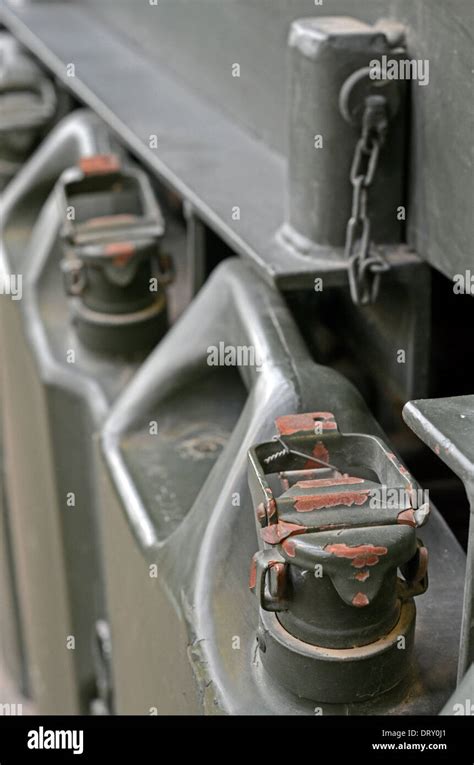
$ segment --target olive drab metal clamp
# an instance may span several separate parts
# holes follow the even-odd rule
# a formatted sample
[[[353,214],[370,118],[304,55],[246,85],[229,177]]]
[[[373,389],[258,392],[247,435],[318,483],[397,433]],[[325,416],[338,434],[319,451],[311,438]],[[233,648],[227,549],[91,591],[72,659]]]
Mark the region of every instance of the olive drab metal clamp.
[[[429,516],[429,504],[416,505],[420,492],[410,474],[379,438],[364,434],[341,434],[331,412],[317,412],[281,417],[276,420],[278,435],[271,441],[257,445],[249,451],[249,483],[256,516],[260,547],[252,561],[249,585],[258,598],[260,618],[258,638],[262,664],[269,675],[299,697],[330,703],[353,703],[382,693],[398,685],[410,669],[416,613],[413,598],[427,588],[427,552],[415,532]]]
[[[127,353],[151,347],[162,337],[168,326],[165,287],[171,282],[173,274],[171,259],[159,252],[159,243],[164,233],[164,221],[146,174],[137,168],[123,165],[116,155],[98,155],[82,159],[78,166],[64,172],[59,182],[60,203],[64,212],[64,222],[61,234],[64,254],[62,266],[66,291],[71,298],[73,320],[82,343],[96,352]]]

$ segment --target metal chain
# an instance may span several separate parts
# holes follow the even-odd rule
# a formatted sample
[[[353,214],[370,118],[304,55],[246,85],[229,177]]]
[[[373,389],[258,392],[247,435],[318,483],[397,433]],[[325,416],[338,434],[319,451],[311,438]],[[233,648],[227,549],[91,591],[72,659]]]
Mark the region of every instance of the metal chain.
[[[371,251],[371,223],[368,211],[368,191],[373,181],[377,167],[380,151],[385,139],[388,125],[388,113],[387,102],[384,96],[370,96],[366,99],[362,127],[362,134],[357,143],[350,173],[350,179],[353,189],[352,211],[346,228],[345,255],[348,265],[350,291],[353,302],[357,305],[364,305],[375,302],[379,291],[381,274],[391,267],[380,253]]]

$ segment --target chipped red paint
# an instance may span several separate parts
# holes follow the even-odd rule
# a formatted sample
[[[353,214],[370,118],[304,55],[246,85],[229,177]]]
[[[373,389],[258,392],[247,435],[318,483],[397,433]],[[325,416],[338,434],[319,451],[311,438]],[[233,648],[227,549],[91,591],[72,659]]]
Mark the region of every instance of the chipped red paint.
[[[369,490],[361,491],[343,491],[331,493],[326,493],[309,496],[299,496],[295,498],[294,507],[296,511],[301,512],[311,512],[309,511],[333,507],[344,506],[350,507],[353,505],[362,505],[369,499]]]
[[[392,462],[398,470],[401,475],[405,477],[410,477],[410,473],[408,469],[399,461],[396,454],[391,452],[386,452],[386,455]],[[409,483],[408,491],[412,491],[413,489],[412,485],[413,484]]]
[[[355,574],[354,578],[359,581],[363,582],[367,580],[370,576],[370,572],[367,570],[363,570],[365,571],[360,571]]]
[[[362,568],[366,566],[373,566],[378,564],[380,556],[386,555],[388,551],[386,547],[370,545],[361,545],[353,547],[341,543],[339,544],[327,545],[324,549],[328,552],[342,558],[347,558],[352,559],[352,565],[356,568]]]
[[[80,169],[86,176],[93,175],[100,175],[119,172],[121,167],[119,158],[115,155],[111,154],[99,154],[88,157],[80,158],[79,165]]]
[[[120,215],[115,215],[103,216],[89,219],[86,223],[82,224],[90,228],[96,228],[106,226],[114,226],[126,223],[130,223],[136,220],[136,216],[132,214],[122,214]]]
[[[323,442],[319,441],[313,448],[311,453],[316,459],[321,460],[326,463],[330,462],[329,461],[329,453],[327,448]],[[309,459],[304,465],[304,469],[314,469],[315,462]]]
[[[133,254],[136,250],[135,245],[131,242],[114,242],[106,245],[104,249],[105,254],[111,256],[129,256]]]
[[[104,253],[107,257],[111,257],[114,266],[125,266],[136,253],[136,249],[133,243],[129,242],[118,242],[116,243],[107,244],[104,249]]]
[[[275,515],[277,511],[277,507],[275,499],[274,500],[273,496],[269,500],[267,504],[266,509],[267,515],[269,520],[271,520]]]
[[[435,452],[438,457],[440,453],[440,447],[437,443],[434,448],[434,452]]]
[[[267,526],[261,529],[260,534],[263,540],[269,544],[277,544],[281,542],[286,538],[292,535],[305,533],[308,530],[306,526],[291,523],[280,520],[278,523]]]
[[[276,574],[276,585],[277,597],[282,598],[284,593],[286,582],[286,564],[278,561],[271,561],[268,568],[274,569]]]
[[[282,546],[285,551],[289,557],[295,557],[296,552],[295,547],[295,542],[293,539],[289,538],[287,539],[286,539],[282,542]]]
[[[357,607],[363,607],[368,605],[369,601],[368,596],[363,593],[359,592],[353,597],[352,601],[352,605],[356,606]]]
[[[291,435],[300,432],[315,432],[315,422],[321,422],[323,431],[331,431],[337,429],[337,425],[334,419],[334,414],[327,412],[316,412],[293,415],[288,415],[277,418],[275,422],[278,431],[280,435]]]
[[[348,476],[349,475],[344,475],[337,478],[336,477],[328,479],[315,479],[299,481],[295,483],[295,487],[304,488],[310,488],[329,487],[339,485],[362,483],[365,482],[363,478]]]
[[[251,563],[249,578],[249,589],[254,590],[256,586],[257,569],[256,558],[256,557],[258,553],[256,553],[253,557]]]
[[[397,523],[399,524],[408,525],[416,528],[416,522],[414,513],[414,509],[408,509],[401,512],[397,515]]]

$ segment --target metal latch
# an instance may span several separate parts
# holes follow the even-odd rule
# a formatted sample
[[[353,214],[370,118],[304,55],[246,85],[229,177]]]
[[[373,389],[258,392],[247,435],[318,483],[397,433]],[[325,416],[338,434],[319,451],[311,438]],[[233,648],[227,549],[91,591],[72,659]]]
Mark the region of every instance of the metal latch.
[[[396,685],[408,670],[415,615],[412,597],[425,591],[427,584],[427,553],[415,530],[426,522],[430,510],[424,496],[404,466],[379,438],[364,434],[341,434],[331,412],[319,412],[281,417],[276,422],[278,433],[272,441],[255,446],[249,453],[249,483],[255,508],[261,550],[253,558],[249,586],[257,594],[265,646],[262,660],[278,678],[282,650],[294,673],[284,671],[282,681],[298,694],[327,701],[351,701],[384,691],[385,683],[378,671],[387,661],[393,670],[385,682]],[[299,673],[302,657],[312,657],[311,670]],[[397,638],[403,638],[404,652],[397,650]],[[346,676],[338,681],[342,665]]]
[[[173,266],[171,258],[160,251],[159,245],[164,232],[164,220],[147,176],[138,168],[123,164],[116,155],[95,155],[81,160],[78,166],[67,170],[61,177],[59,187],[60,203],[64,213],[64,224],[61,232],[64,254],[62,265],[65,287],[68,294],[77,299],[75,305],[75,317],[84,342],[92,347],[115,347],[114,335],[122,334],[117,341],[120,348],[124,349],[124,327],[134,326],[133,343],[135,349],[141,345],[141,338],[150,341],[150,327],[157,340],[166,329],[166,308],[164,288],[173,280]]]

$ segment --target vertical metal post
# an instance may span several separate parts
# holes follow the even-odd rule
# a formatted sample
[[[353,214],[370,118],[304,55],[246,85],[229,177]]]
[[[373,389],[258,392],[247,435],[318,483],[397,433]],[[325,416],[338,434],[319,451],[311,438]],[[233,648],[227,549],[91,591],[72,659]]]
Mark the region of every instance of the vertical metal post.
[[[290,89],[290,122],[289,127],[287,224],[283,232],[300,249],[308,249],[311,243],[337,247],[344,246],[346,224],[350,215],[352,190],[349,177],[358,131],[343,118],[339,105],[340,89],[351,74],[385,55],[396,58],[401,53],[391,50],[385,34],[381,30],[351,18],[344,17],[301,18],[292,23],[289,38],[291,64]],[[403,204],[404,136],[404,109],[402,103],[389,130],[370,200],[373,213],[373,237],[376,242],[391,243],[400,241],[402,228],[397,216],[397,207]]]

